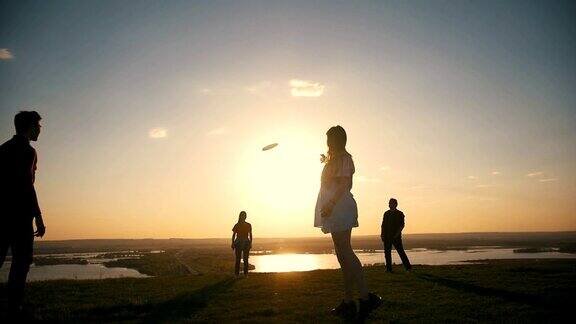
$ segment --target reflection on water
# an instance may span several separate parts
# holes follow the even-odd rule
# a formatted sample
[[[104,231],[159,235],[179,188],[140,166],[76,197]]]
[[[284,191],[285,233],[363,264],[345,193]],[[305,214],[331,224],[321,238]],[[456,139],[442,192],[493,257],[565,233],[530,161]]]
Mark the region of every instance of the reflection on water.
[[[326,266],[330,264],[327,259],[334,257],[336,259],[335,255],[329,254],[273,254],[269,255],[258,255],[250,257],[249,263],[255,265],[255,272],[277,272],[300,271],[307,271],[317,269],[329,269]]]
[[[529,253],[513,253],[514,249],[481,249],[459,250],[449,250],[445,251],[421,249],[406,250],[406,252],[412,264],[436,265],[453,264],[462,264],[470,260],[495,259],[518,259],[553,258],[576,258],[576,254],[570,254],[555,252]],[[335,254],[272,254],[270,255],[252,255],[249,262],[255,266],[254,272],[276,272],[307,271],[319,269],[335,269],[340,268]],[[368,253],[360,252],[356,252],[362,264],[368,265],[380,263],[384,263],[384,255],[382,250],[378,250]],[[393,263],[400,264],[401,262],[396,252],[393,250],[392,255]]]
[[[70,264],[58,265],[38,266],[32,265],[26,281],[54,280],[57,279],[73,279],[75,280],[90,279],[124,278],[124,277],[139,278],[149,277],[133,269],[123,268],[118,267],[108,268],[100,264],[90,264],[86,265]],[[0,282],[7,282],[10,266],[10,262],[6,262],[0,270]]]
[[[28,277],[28,281],[63,279],[98,279],[131,277],[132,278],[149,277],[133,269],[117,267],[107,268],[101,262],[121,258],[138,256],[133,250],[126,253],[121,252],[109,253],[76,253],[43,255],[58,258],[80,258],[88,261],[88,264],[65,264],[38,266],[32,265]],[[576,258],[576,254],[570,254],[553,251],[534,253],[514,253],[514,249],[487,247],[477,247],[467,250],[450,250],[444,251],[419,248],[406,251],[412,264],[436,265],[453,264],[462,264],[469,260],[498,259],[568,258]],[[332,254],[269,254],[273,251],[253,251],[249,263],[255,266],[254,272],[276,272],[307,271],[321,269],[338,269],[339,265],[336,256]],[[366,251],[358,250],[356,252],[362,264],[367,265],[384,263],[384,255],[382,250],[374,250]],[[7,281],[10,266],[10,262],[6,262],[0,270],[0,282]],[[394,250],[391,255],[395,264],[401,263],[397,254]],[[163,251],[153,251],[161,254]]]

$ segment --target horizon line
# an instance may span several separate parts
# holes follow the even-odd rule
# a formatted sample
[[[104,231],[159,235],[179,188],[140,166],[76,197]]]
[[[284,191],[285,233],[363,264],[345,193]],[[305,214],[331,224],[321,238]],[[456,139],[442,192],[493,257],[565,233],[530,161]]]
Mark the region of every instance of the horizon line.
[[[229,240],[229,237],[219,237],[197,238],[174,237],[168,238],[153,238],[147,237],[145,238],[83,238],[61,239],[36,241],[37,243],[44,242],[76,241],[94,240],[92,241],[100,240],[104,241],[121,240]],[[563,233],[567,234],[572,233],[576,234],[576,229],[571,230],[557,231],[521,231],[513,232],[509,231],[485,232],[443,232],[421,233],[403,233],[404,236],[423,235],[441,235],[452,234],[456,235],[471,234],[542,234]],[[329,238],[326,236],[294,236],[284,237],[262,236],[257,239],[291,239],[308,238],[306,239],[315,238]],[[363,234],[359,235],[352,235],[352,237],[368,237],[379,236],[379,234]]]

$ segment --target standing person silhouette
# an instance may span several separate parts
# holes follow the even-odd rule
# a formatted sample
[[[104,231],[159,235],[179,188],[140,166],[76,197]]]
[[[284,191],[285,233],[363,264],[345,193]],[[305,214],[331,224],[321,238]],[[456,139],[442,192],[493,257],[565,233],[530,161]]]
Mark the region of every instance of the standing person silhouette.
[[[392,268],[391,251],[393,245],[400,256],[404,267],[408,272],[411,268],[411,265],[403,247],[401,232],[405,225],[405,218],[404,213],[397,209],[398,203],[396,199],[392,198],[389,201],[389,210],[384,213],[381,229],[381,236],[384,246],[386,265],[386,272],[392,272]]]
[[[12,138],[0,146],[0,268],[4,263],[8,249],[11,248],[12,260],[7,287],[9,311],[14,314],[21,313],[27,275],[33,259],[33,244],[34,236],[41,237],[45,234],[46,228],[43,221],[34,186],[37,157],[35,149],[30,145],[29,141],[37,141],[40,131],[40,115],[34,111],[20,111],[14,118],[16,133]],[[34,231],[33,220],[36,224],[36,231]]]
[[[240,268],[240,260],[243,259],[243,271],[245,278],[248,274],[248,265],[249,252],[251,248],[253,239],[251,223],[246,222],[247,215],[245,211],[241,211],[239,215],[238,222],[234,226],[232,230],[233,231],[231,248],[235,251],[235,274],[237,278],[239,276]]]
[[[353,175],[355,171],[352,157],[346,150],[347,134],[341,126],[330,127],[326,134],[328,150],[327,156],[323,155],[321,161],[325,163],[321,178],[321,186],[316,205],[314,226],[321,228],[323,233],[330,233],[332,238],[336,254],[344,276],[344,300],[331,311],[332,314],[347,318],[357,316],[361,319],[365,319],[371,312],[382,304],[381,297],[369,292],[363,272],[362,265],[351,247],[351,232],[353,228],[358,226],[358,215],[356,202],[351,193]],[[360,293],[359,309],[358,310],[352,296],[355,283]]]

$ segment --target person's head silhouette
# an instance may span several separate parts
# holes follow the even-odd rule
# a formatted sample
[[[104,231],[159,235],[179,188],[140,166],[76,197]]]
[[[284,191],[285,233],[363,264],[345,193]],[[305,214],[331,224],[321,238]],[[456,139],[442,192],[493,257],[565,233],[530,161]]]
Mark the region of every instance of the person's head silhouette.
[[[40,123],[41,118],[39,114],[35,111],[21,111],[15,115],[14,122],[16,130],[16,134],[26,137],[29,141],[37,141],[40,131],[41,126]]]
[[[241,222],[245,222],[245,221],[247,217],[247,213],[245,211],[241,211],[239,215],[238,221],[239,223]]]
[[[395,210],[396,209],[398,205],[398,201],[394,198],[391,198],[389,201],[389,208],[393,210]]]
[[[338,125],[330,128],[326,133],[327,137],[327,145],[329,149],[329,152],[339,152],[344,151],[346,146],[347,138],[346,132],[343,127]]]

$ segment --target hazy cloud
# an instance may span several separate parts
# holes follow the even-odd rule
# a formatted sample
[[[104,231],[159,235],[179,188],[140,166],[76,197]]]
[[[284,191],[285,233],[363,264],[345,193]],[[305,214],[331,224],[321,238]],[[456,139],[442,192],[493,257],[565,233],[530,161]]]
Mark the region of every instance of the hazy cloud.
[[[205,134],[208,136],[218,136],[222,135],[226,133],[226,128],[222,127],[221,127],[210,130]]]
[[[198,89],[198,93],[201,95],[208,96],[217,96],[230,95],[234,94],[234,90],[229,88],[223,87],[215,88],[206,87]]]
[[[164,128],[159,127],[157,128],[152,128],[149,132],[149,137],[154,139],[163,138],[167,136],[167,130]]]
[[[550,182],[557,181],[557,178],[543,178],[545,179],[540,179],[537,181],[542,182]]]
[[[376,178],[371,178],[364,176],[360,175],[356,177],[355,176],[357,182],[374,183],[379,183],[380,181],[380,179]]]
[[[244,88],[240,86],[233,86],[218,85],[211,87],[207,86],[205,87],[197,88],[196,92],[202,96],[228,96],[235,95],[243,93]]]
[[[476,196],[469,196],[465,199],[476,201],[483,202],[490,202],[499,200],[498,198],[494,197]]]
[[[391,170],[391,167],[387,165],[382,166],[380,167],[380,171],[387,171]]]
[[[254,95],[271,95],[276,94],[279,89],[277,85],[270,81],[260,81],[260,82],[240,84],[230,85],[213,85],[211,86],[207,84],[203,87],[197,88],[196,91],[199,95],[204,96],[228,96],[247,95],[245,94]]]
[[[407,188],[406,190],[412,191],[413,190],[419,190],[428,189],[431,187],[424,185],[415,185],[417,186],[412,186]]]
[[[499,171],[492,171],[491,174],[494,175],[501,175],[501,172]]]
[[[467,179],[472,180],[476,180],[479,178],[476,176],[471,175],[467,177]]]
[[[496,185],[492,184],[479,184],[474,187],[479,188],[485,188],[496,187]]]
[[[1,50],[0,48],[0,60],[9,60],[13,58],[14,57],[10,50],[6,48],[2,48]]]
[[[208,88],[202,88],[198,90],[199,93],[203,95],[210,95],[214,94],[214,91],[212,89]]]
[[[535,172],[529,173],[525,176],[530,177],[539,177],[545,174],[544,173],[543,171],[537,171]]]
[[[318,97],[322,95],[324,91],[325,86],[317,82],[297,79],[293,79],[288,82],[291,88],[291,95],[295,97]]]
[[[246,91],[252,94],[263,94],[265,93],[273,87],[272,83],[268,81],[263,81],[244,88]]]

